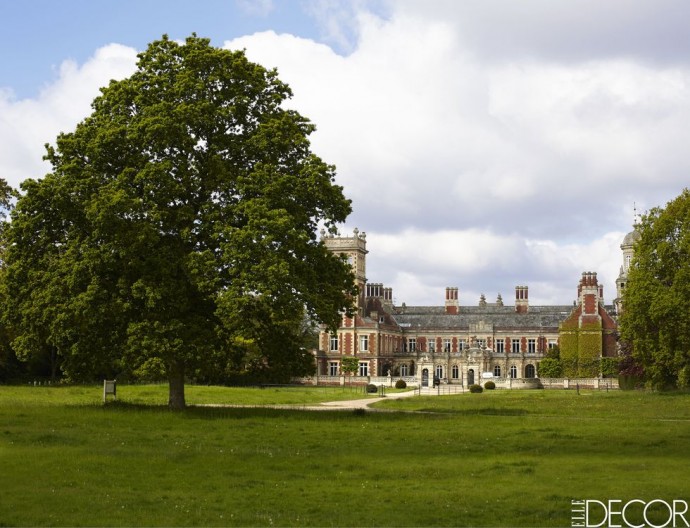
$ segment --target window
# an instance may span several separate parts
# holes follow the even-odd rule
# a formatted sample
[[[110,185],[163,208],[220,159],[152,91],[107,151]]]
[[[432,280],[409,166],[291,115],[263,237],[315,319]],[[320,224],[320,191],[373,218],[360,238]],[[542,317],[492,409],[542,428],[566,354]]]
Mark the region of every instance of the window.
[[[534,365],[530,364],[527,364],[525,368],[525,377],[528,378],[535,378],[536,374]]]
[[[408,341],[408,351],[411,352],[417,351],[416,350],[416,338],[409,338]]]
[[[435,370],[436,374],[435,374],[437,378],[442,379],[443,377],[443,366],[441,365],[437,365]]]
[[[368,362],[360,362],[359,365],[359,376],[363,376],[364,377],[368,376],[368,366],[369,366]]]
[[[443,351],[446,352],[450,352],[451,350],[451,340],[449,339],[444,339],[443,342]]]
[[[518,339],[512,339],[511,344],[511,352],[514,354],[519,354],[520,352],[520,340]]]
[[[505,352],[505,341],[503,340],[497,340],[495,343],[495,352],[498,354],[504,354]]]
[[[359,346],[360,351],[368,351],[369,340],[369,336],[367,335],[361,335],[360,338],[360,348]]]
[[[481,349],[485,349],[486,347],[486,339],[482,338],[481,339],[477,339],[477,347]]]
[[[530,354],[535,354],[536,352],[536,339],[532,338],[531,338],[529,339],[528,340],[528,346],[527,353]]]
[[[400,375],[404,377],[404,376],[408,376],[408,365],[406,364],[402,364],[400,367]]]
[[[333,351],[337,351],[338,349],[338,338],[337,334],[334,334],[330,336],[330,350]]]
[[[514,365],[513,364],[510,368],[510,378],[514,378],[513,379],[517,378],[517,367]]]
[[[499,365],[495,365],[493,371],[494,377],[501,377],[501,368]]]
[[[464,339],[460,339],[458,342],[458,346],[460,351],[462,351],[467,348],[466,340]]]
[[[435,351],[435,343],[436,345],[435,339],[431,338],[428,341],[428,351],[432,353],[436,352]]]
[[[459,369],[458,365],[453,365],[452,368],[452,378],[454,379],[458,379],[459,377]]]
[[[329,376],[337,376],[338,374],[338,362],[329,362]]]
[[[557,341],[552,339],[551,338],[548,342],[548,348],[551,349],[552,349],[557,346]]]

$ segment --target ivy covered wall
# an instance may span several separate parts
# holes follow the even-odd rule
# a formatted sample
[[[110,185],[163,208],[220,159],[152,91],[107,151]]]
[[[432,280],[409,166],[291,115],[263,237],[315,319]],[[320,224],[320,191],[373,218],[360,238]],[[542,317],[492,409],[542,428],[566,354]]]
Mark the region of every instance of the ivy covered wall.
[[[586,378],[600,376],[600,364],[603,348],[603,330],[601,322],[584,322],[580,327],[578,314],[575,314],[561,324],[559,330],[559,336],[563,377],[581,377]]]

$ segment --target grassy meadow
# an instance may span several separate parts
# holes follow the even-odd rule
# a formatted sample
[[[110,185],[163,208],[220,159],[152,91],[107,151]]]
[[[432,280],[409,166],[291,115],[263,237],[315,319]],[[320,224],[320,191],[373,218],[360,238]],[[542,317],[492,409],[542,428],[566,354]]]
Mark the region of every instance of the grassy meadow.
[[[118,403],[102,405],[102,387],[0,387],[0,526],[570,526],[571,499],[690,499],[690,395],[610,391],[504,391],[385,400],[374,407],[389,412],[313,411],[268,408],[205,407],[201,404],[305,404],[364,396],[346,388],[240,389],[188,386],[187,403],[199,405],[178,413],[166,410],[166,386],[118,386]]]

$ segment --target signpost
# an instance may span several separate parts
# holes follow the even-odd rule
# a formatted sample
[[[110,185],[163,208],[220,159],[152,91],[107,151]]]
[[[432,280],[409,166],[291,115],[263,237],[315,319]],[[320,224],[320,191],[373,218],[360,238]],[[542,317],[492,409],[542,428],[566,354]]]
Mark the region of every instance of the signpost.
[[[104,380],[103,395],[103,400],[105,404],[108,395],[112,395],[113,399],[116,400],[116,380]]]

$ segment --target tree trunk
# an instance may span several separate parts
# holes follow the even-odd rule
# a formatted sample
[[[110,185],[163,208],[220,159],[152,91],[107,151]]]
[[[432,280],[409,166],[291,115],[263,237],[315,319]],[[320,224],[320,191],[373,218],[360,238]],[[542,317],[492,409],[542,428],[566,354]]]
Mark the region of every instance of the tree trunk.
[[[186,405],[184,387],[184,367],[176,363],[173,363],[170,368],[168,373],[169,383],[169,407],[174,410],[179,410],[184,409]]]

